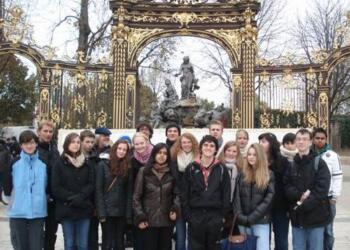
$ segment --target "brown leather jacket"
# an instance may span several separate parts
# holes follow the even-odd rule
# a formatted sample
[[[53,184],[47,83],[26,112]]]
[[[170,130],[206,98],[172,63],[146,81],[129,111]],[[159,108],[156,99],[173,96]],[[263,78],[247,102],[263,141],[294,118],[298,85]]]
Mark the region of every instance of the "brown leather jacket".
[[[170,212],[176,212],[178,219],[180,216],[180,204],[179,195],[175,183],[175,179],[171,174],[170,170],[164,174],[160,181],[157,176],[153,172],[151,167],[144,167],[140,169],[135,182],[135,188],[133,198],[133,207],[135,224],[138,225],[142,222],[148,222],[149,226],[154,227],[163,227],[172,226],[174,222],[169,219]]]

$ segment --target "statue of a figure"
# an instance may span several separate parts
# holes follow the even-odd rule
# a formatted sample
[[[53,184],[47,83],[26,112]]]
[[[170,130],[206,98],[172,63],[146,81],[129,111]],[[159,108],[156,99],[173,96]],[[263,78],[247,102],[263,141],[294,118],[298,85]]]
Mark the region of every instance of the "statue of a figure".
[[[178,97],[178,96],[176,91],[174,87],[169,79],[167,79],[166,78],[165,83],[166,88],[164,92],[164,97],[163,104],[166,106],[177,103]]]
[[[194,90],[199,89],[199,86],[197,85],[198,79],[195,78],[194,70],[192,65],[188,56],[183,57],[183,63],[181,64],[180,71],[179,73],[175,74],[176,77],[180,75],[182,72],[182,76],[180,77],[181,85],[181,99],[189,99],[189,98],[194,96]]]

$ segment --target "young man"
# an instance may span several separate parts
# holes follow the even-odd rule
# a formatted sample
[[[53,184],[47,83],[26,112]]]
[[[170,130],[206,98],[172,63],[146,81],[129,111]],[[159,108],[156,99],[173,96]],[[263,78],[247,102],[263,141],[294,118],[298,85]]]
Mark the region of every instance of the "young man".
[[[58,223],[55,218],[55,202],[52,195],[51,190],[51,181],[52,177],[51,175],[51,171],[53,167],[56,163],[59,158],[59,153],[56,146],[53,141],[54,125],[52,121],[44,120],[39,123],[38,127],[37,132],[39,139],[38,148],[39,158],[45,163],[47,167],[48,179],[48,187],[47,185],[48,199],[47,209],[48,214],[45,221],[45,227],[44,250],[55,250],[56,235],[58,227]]]
[[[300,129],[296,134],[296,145],[298,152],[287,171],[285,178],[285,188],[286,196],[290,203],[290,214],[292,225],[293,245],[293,249],[304,250],[323,250],[324,227],[330,222],[330,209],[328,197],[331,176],[327,164],[310,149],[312,142],[312,135],[310,131],[306,129]]]
[[[95,137],[96,137],[94,149],[96,152],[98,156],[98,158],[103,158],[107,157],[106,154],[110,155],[109,154],[109,151],[111,146],[110,143],[110,137],[111,133],[109,129],[104,127],[100,127],[95,129]]]
[[[43,249],[43,244],[44,222],[47,215],[47,202],[46,198],[47,176],[47,172],[45,163],[39,159],[37,150],[38,138],[32,131],[27,130],[20,133],[19,141],[21,149],[20,156],[7,168],[6,173],[4,189],[5,195],[10,196],[10,204],[8,214],[10,221],[10,227],[11,241],[14,249],[19,250],[29,249],[30,250],[36,250]]]
[[[191,250],[216,250],[220,249],[220,245],[221,233],[223,226],[225,215],[229,210],[230,198],[230,180],[228,172],[225,166],[218,161],[215,157],[219,149],[217,139],[210,135],[205,135],[200,142],[200,159],[192,163],[186,168],[184,176],[183,211],[184,215],[189,224],[189,242]]]
[[[166,127],[166,134],[167,140],[166,138],[166,143],[169,148],[170,149],[177,139],[181,134],[181,127],[176,124],[171,124]]]
[[[222,139],[223,131],[223,125],[221,121],[217,120],[212,120],[209,124],[209,134],[214,137],[218,140],[219,150],[223,144],[223,137]]]
[[[136,132],[141,132],[147,135],[150,141],[151,141],[151,139],[153,135],[153,129],[151,125],[145,122],[141,122],[143,123],[139,123],[136,127]]]
[[[331,219],[330,223],[326,226],[324,234],[324,249],[329,250],[333,249],[334,242],[333,223],[336,213],[336,204],[337,200],[341,193],[342,188],[342,184],[343,174],[341,165],[338,154],[331,150],[330,144],[327,144],[327,132],[322,128],[316,128],[313,132],[313,148],[318,155],[325,161],[328,167],[331,174],[331,183],[329,192],[328,197],[330,202],[331,210]]]
[[[288,133],[283,137],[282,141],[282,145],[280,147],[280,151],[283,156],[287,158],[289,162],[292,162],[294,158],[298,151],[295,143],[296,135],[293,133]]]

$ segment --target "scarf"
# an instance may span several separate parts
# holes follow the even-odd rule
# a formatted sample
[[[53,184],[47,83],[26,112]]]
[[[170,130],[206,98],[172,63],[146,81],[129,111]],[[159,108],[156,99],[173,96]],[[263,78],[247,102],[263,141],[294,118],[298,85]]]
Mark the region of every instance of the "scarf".
[[[247,153],[249,146],[248,144],[245,148],[240,148],[240,152],[243,158],[245,158],[247,155]]]
[[[280,147],[280,149],[281,155],[287,158],[289,162],[293,161],[294,158],[298,151],[296,150],[298,149],[293,150],[289,150],[284,147],[283,146],[282,144]]]
[[[177,157],[178,170],[181,172],[184,172],[187,166],[192,162],[193,162],[194,158],[192,150],[190,153],[185,153],[185,152],[181,150],[178,154]]]
[[[152,168],[152,172],[156,175],[159,180],[161,180],[163,176],[164,176],[166,172],[170,171],[170,170],[167,164],[160,165],[156,163],[155,163],[153,167]]]
[[[75,158],[67,154],[65,154],[65,158],[66,156],[68,160],[74,167],[79,168],[83,165],[85,161],[85,157],[83,153],[82,152],[79,156],[75,157]]]
[[[236,178],[238,174],[238,172],[236,164],[236,160],[232,159],[225,159],[225,165],[229,171],[228,171],[230,176],[231,190],[231,196],[230,200],[232,203],[233,199],[234,190],[235,188]]]
[[[142,154],[138,153],[135,149],[133,152],[133,154],[136,160],[142,164],[146,164],[151,154],[153,148],[154,147],[150,144],[149,143],[145,150]]]

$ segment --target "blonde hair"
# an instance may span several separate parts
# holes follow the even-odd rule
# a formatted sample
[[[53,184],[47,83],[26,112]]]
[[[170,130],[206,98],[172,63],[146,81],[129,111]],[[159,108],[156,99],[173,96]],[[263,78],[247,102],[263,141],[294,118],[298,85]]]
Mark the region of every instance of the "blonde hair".
[[[240,133],[241,134],[242,133],[246,135],[246,136],[249,141],[249,134],[246,130],[242,129],[238,129],[236,132],[236,141]]]
[[[45,126],[51,127],[53,130],[55,127],[55,126],[53,122],[49,120],[41,120],[40,122],[39,120],[38,127],[38,131],[39,131]]]
[[[234,141],[228,141],[224,146],[218,157],[219,161],[225,163],[225,151],[231,147],[236,147],[237,149],[236,165],[238,170],[241,170],[243,166],[243,158],[240,152],[240,150],[238,144]]]
[[[146,135],[142,132],[136,132],[133,137],[132,140],[133,144],[134,142],[134,141],[137,137],[141,137],[142,138],[148,143],[149,143],[149,139],[147,135]]]
[[[268,162],[267,161],[266,155],[263,148],[260,144],[257,143],[251,144],[248,149],[248,153],[251,148],[255,150],[257,161],[255,168],[253,168],[253,166],[249,164],[247,158],[244,159],[243,166],[244,181],[248,183],[255,183],[258,188],[260,189],[264,189],[268,186],[269,178]]]
[[[180,150],[182,150],[181,147],[181,141],[184,137],[185,138],[191,141],[192,145],[192,152],[195,159],[199,154],[199,145],[197,140],[191,133],[185,132],[187,133],[184,133],[176,139],[175,143],[174,144],[171,148],[171,158],[175,160]]]

